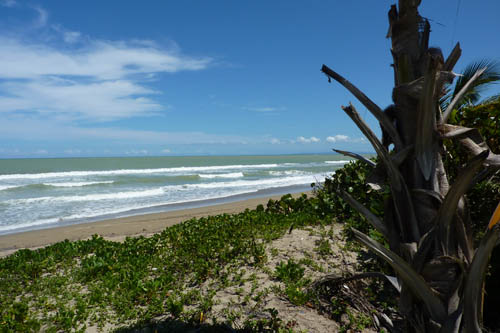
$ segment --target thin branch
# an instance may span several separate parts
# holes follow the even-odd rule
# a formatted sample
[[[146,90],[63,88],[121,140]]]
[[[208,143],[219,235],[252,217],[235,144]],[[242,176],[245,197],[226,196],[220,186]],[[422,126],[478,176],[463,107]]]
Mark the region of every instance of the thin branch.
[[[464,140],[470,140],[479,147],[479,153],[483,150],[490,149],[486,143],[477,128],[470,128],[459,126],[447,124],[442,124],[438,128],[442,138],[448,139],[452,139],[457,140],[464,144]]]
[[[475,156],[487,150],[490,150],[489,154],[484,163],[489,166],[500,167],[500,155],[492,153],[487,144],[482,137],[479,131],[475,128],[470,128],[459,126],[447,124],[441,124],[438,128],[442,138],[447,139],[458,139],[461,144],[468,150],[471,155]]]
[[[355,158],[369,165],[369,166],[374,167],[376,166],[376,163],[370,160],[363,156],[352,152],[344,151],[336,149],[331,149],[334,151],[340,154],[351,157]]]
[[[489,149],[482,147],[469,137],[467,137],[462,139],[461,138],[460,142],[469,152],[470,154],[474,156],[478,155],[487,150]]]
[[[379,272],[365,272],[363,273],[359,273],[352,276],[345,277],[339,276],[335,273],[331,274],[328,274],[313,282],[308,289],[312,290],[317,289],[321,285],[328,283],[332,283],[336,285],[361,279],[372,278],[378,278],[385,279],[388,277],[384,274]]]
[[[372,226],[384,236],[387,241],[389,238],[389,231],[381,220],[374,214],[345,191],[340,191],[341,197],[347,202],[356,210],[365,217]]]
[[[382,185],[386,180],[387,174],[385,164],[379,163],[370,174],[366,181],[369,186],[376,191],[380,191],[382,189]],[[391,155],[390,156],[395,166],[398,167],[406,160],[409,155],[413,150],[414,145],[408,145],[403,149]]]
[[[490,150],[490,153],[487,159],[486,158],[486,162],[489,166],[500,167],[500,155],[496,154],[493,154]]]
[[[401,165],[406,159],[409,155],[410,152],[414,149],[414,145],[410,145],[405,147],[405,148],[391,156],[393,163],[397,166]],[[367,164],[372,167],[376,168],[376,163],[369,159],[361,155],[352,152],[335,149],[331,149],[334,151],[340,154],[351,157],[355,158]]]
[[[478,130],[474,128],[470,128],[459,126],[453,126],[453,128],[449,127],[444,130],[449,130],[443,134],[442,133],[441,138],[445,139],[460,138],[458,137],[468,136],[468,134],[472,134],[473,131],[477,131]],[[447,125],[450,126],[452,125]]]
[[[330,78],[332,78],[341,84],[355,96],[375,117],[379,121],[381,125],[387,132],[392,139],[397,150],[402,149],[402,143],[399,135],[396,129],[388,117],[384,113],[381,108],[377,105],[371,100],[360,90],[349,81],[325,65],[323,65],[321,71],[326,74]]]
[[[354,106],[350,103],[347,107],[341,106],[344,111],[353,121],[370,142],[381,159],[389,171],[389,175],[392,181],[392,184],[398,191],[401,190],[401,179],[396,175],[399,175],[399,172],[396,167],[393,163],[388,153],[384,148],[382,144],[377,137],[369,127],[360,116]]]

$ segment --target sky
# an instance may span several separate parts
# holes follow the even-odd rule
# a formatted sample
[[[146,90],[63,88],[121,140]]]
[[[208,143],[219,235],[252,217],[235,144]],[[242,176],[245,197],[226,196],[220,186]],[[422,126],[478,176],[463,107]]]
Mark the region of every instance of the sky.
[[[388,26],[386,13],[394,1],[328,1],[270,0],[241,1],[223,0],[157,1],[54,1],[0,0],[0,158],[33,157],[130,156],[327,153],[333,148],[367,153],[374,150],[340,107],[352,102],[376,133],[381,134],[377,122],[341,85],[328,80],[319,70],[324,63],[346,77],[383,108],[390,104],[393,81],[389,40],[385,38]],[[445,58],[458,40],[464,52],[454,71],[459,71],[472,61],[484,58],[496,59],[500,58],[500,2],[495,0],[466,1],[454,0],[424,0],[420,8],[421,15],[429,19],[432,27],[430,45],[442,47]]]

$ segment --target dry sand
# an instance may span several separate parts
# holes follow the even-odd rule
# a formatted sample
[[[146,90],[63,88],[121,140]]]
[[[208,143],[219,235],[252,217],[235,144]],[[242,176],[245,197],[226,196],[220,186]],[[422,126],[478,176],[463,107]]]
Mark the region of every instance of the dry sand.
[[[42,247],[68,239],[70,241],[86,239],[90,238],[92,235],[97,234],[109,240],[118,241],[123,241],[126,237],[131,236],[149,235],[160,232],[166,228],[173,225],[190,219],[195,218],[226,213],[238,213],[243,211],[248,208],[253,210],[260,204],[266,205],[269,199],[279,199],[281,195],[269,197],[248,199],[246,200],[210,206],[166,212],[141,215],[72,225],[5,235],[0,235],[0,257],[6,256],[20,249],[26,248],[31,249]],[[302,193],[297,193],[292,196],[300,196]],[[307,195],[311,192],[305,192]]]

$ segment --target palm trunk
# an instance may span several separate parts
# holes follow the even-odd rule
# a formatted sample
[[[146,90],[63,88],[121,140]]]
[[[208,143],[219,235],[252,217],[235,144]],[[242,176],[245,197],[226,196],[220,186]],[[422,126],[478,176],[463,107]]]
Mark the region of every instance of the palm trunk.
[[[439,48],[429,48],[430,23],[418,14],[419,0],[399,0],[399,6],[393,5],[389,12],[389,36],[392,41],[392,49],[395,86],[393,92],[395,119],[389,119],[379,107],[347,80],[324,65],[323,72],[343,85],[355,95],[379,121],[394,143],[393,154],[389,153],[363,121],[352,105],[343,108],[372,143],[379,157],[380,167],[385,168],[392,194],[391,200],[387,202],[384,220],[380,222],[351,197],[343,197],[357,209],[364,213],[375,228],[379,229],[389,242],[390,252],[356,230],[357,239],[390,263],[396,272],[401,284],[400,310],[407,320],[409,331],[426,332],[437,332],[480,331],[482,283],[491,251],[499,236],[498,228],[489,229],[479,248],[474,253],[469,219],[464,194],[473,183],[478,172],[486,166],[491,167],[500,167],[500,157],[492,154],[472,129],[458,128],[445,124],[451,110],[440,111],[438,104],[445,84],[454,78],[452,71],[461,53],[458,43],[445,62]],[[456,138],[466,146],[473,156],[453,185],[449,186],[441,155],[444,151],[443,138]]]

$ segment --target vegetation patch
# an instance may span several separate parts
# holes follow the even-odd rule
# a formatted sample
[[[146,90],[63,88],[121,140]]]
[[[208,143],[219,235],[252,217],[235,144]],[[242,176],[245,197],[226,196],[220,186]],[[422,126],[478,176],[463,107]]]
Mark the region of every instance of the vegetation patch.
[[[257,279],[248,276],[240,267],[262,267],[272,255],[267,249],[268,243],[282,236],[291,229],[330,224],[332,220],[332,215],[323,209],[319,199],[303,196],[295,199],[288,195],[277,201],[270,201],[267,206],[232,215],[222,215],[190,220],[171,227],[149,238],[142,237],[128,238],[122,243],[107,241],[97,235],[89,240],[71,242],[67,241],[37,250],[21,250],[8,257],[0,259],[0,296],[2,329],[8,331],[84,331],[92,326],[104,330],[125,324],[129,326],[138,322],[146,323],[161,316],[166,321],[180,320],[186,323],[199,324],[210,318],[216,291],[231,285],[250,284]],[[246,301],[258,303],[259,298],[264,298],[266,291],[256,288]],[[301,296],[290,291],[291,298],[298,303],[303,303]]]

